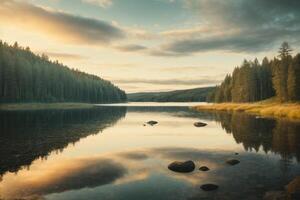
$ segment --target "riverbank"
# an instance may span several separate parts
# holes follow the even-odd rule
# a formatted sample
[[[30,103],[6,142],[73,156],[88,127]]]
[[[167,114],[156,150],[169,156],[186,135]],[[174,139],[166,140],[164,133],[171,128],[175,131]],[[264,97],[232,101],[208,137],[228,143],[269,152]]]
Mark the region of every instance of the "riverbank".
[[[0,104],[0,111],[13,111],[32,110],[52,110],[54,109],[59,110],[80,109],[87,109],[92,108],[95,106],[93,104],[83,103],[9,103],[5,104]]]
[[[204,105],[201,105],[193,107],[195,109],[201,111],[199,110],[214,111],[219,111],[240,112],[245,112],[245,113],[257,115],[265,117],[286,118],[291,119],[295,119],[299,120],[300,118],[300,103],[284,103],[284,104],[276,102],[271,103],[267,102],[260,102],[256,103],[220,103]]]

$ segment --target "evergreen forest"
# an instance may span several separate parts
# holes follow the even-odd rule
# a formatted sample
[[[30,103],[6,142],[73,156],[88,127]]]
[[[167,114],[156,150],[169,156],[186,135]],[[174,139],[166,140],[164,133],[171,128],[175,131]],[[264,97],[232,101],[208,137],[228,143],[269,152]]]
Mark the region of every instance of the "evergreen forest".
[[[88,74],[75,69],[71,69],[57,61],[52,61],[45,55],[35,55],[28,47],[26,48],[20,47],[17,42],[12,45],[8,45],[7,43],[0,41],[0,103],[38,102],[74,102],[97,103],[109,103],[122,102],[126,101],[126,93],[109,82],[97,76]]]
[[[255,102],[275,97],[281,102],[295,102],[300,101],[300,54],[293,56],[291,54],[292,50],[287,42],[283,42],[278,52],[278,56],[271,60],[266,57],[263,59],[261,63],[256,59],[252,61],[245,60],[240,67],[236,67],[231,75],[227,75],[221,84],[217,86],[215,90],[208,95],[207,101],[212,102]]]

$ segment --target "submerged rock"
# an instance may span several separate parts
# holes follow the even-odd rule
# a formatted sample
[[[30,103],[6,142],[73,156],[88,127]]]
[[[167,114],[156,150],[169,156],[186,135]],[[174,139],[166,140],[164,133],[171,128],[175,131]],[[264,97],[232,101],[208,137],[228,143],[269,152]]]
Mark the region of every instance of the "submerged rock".
[[[240,161],[235,159],[229,159],[231,160],[227,160],[226,163],[230,165],[235,165],[240,163]]]
[[[198,169],[201,171],[206,171],[211,170],[206,166],[202,166]]]
[[[298,176],[292,180],[285,188],[287,192],[289,199],[293,199],[292,200],[296,199],[300,199],[300,176]]]
[[[263,198],[263,200],[286,200],[287,198],[287,196],[285,192],[283,191],[268,191],[270,192],[266,192]]]
[[[193,161],[188,161],[182,162],[176,161],[169,164],[168,169],[176,172],[186,173],[194,171],[195,167],[195,165]]]
[[[195,122],[194,125],[196,127],[203,127],[207,125],[206,123],[200,122]]]
[[[152,121],[149,121],[146,123],[152,126],[158,124],[158,122],[156,121],[150,120]]]
[[[236,152],[235,155],[239,155],[240,154]]]
[[[201,189],[205,191],[212,191],[218,189],[219,186],[214,184],[205,184],[199,187],[201,188]]]

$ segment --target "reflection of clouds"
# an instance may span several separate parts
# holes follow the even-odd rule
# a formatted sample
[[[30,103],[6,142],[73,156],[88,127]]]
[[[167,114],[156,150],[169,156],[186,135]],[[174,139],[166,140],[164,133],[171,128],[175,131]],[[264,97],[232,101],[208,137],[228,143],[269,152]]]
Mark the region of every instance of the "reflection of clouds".
[[[144,160],[148,158],[148,155],[146,153],[142,152],[123,152],[125,153],[120,153],[119,155],[124,158],[135,160]]]
[[[201,198],[209,195],[200,190],[199,186],[205,183],[215,183],[221,186],[217,193],[213,193],[219,198],[226,193],[230,199],[241,199],[251,193],[257,185],[262,184],[266,188],[274,185],[274,181],[278,181],[283,170],[278,165],[274,165],[273,161],[259,154],[244,153],[237,156],[232,151],[216,150],[212,151],[193,148],[166,148],[152,148],[148,149],[144,148],[113,153],[97,156],[90,158],[84,158],[69,160],[65,160],[60,163],[56,161],[37,167],[30,171],[20,171],[18,175],[12,179],[12,177],[3,180],[1,188],[4,197],[20,197],[58,193],[64,197],[64,195],[76,195],[70,190],[77,190],[85,188],[96,188],[93,190],[88,190],[88,194],[99,191],[104,196],[109,194],[116,198],[128,194],[127,199],[130,199],[130,195],[135,195],[143,197],[152,192],[158,195],[157,188],[164,188],[164,195],[159,198],[164,199],[174,194],[174,188],[184,188],[185,197]],[[169,163],[176,160],[180,161],[189,160],[193,160],[196,165],[196,169],[192,173],[184,174],[177,173],[170,171],[167,167]],[[229,166],[225,164],[226,160],[233,157],[237,158],[242,162],[236,166]],[[208,166],[211,170],[207,172],[198,171],[198,168],[204,165]],[[180,199],[175,195],[174,199]],[[235,191],[244,191],[238,193]],[[104,187],[98,186],[108,185]]]
[[[41,195],[45,194],[63,192],[65,191],[90,187],[90,188],[111,183],[115,181],[126,174],[127,172],[126,168],[121,164],[106,158],[84,158],[82,159],[68,160],[64,162],[51,164],[46,166],[45,169],[29,171],[28,173],[20,173],[19,177],[13,181],[4,182],[3,186],[1,188],[1,194],[9,197],[11,196],[20,198],[26,196],[30,196],[38,194]]]

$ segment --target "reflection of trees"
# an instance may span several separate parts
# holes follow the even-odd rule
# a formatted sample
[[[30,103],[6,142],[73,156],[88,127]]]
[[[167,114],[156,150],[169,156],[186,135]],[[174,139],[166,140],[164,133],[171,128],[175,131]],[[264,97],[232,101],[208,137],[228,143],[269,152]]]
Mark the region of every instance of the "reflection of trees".
[[[299,162],[300,160],[300,123],[291,122],[285,121],[277,121],[275,129],[273,131],[273,138],[272,142],[273,146],[273,151],[277,153],[279,153],[285,158],[289,158],[296,157]]]
[[[216,120],[220,122],[222,127],[229,133],[232,133],[234,138],[237,143],[242,143],[245,149],[245,150],[249,151],[253,150],[258,151],[260,147],[266,152],[270,151],[281,155],[282,158],[286,159],[290,159],[296,157],[299,162],[300,160],[300,123],[288,121],[268,119],[259,118],[241,113],[230,113],[216,112]]]
[[[0,174],[3,174],[8,171],[12,172],[16,172],[23,166],[29,166],[32,161],[40,157],[46,158],[49,153],[55,150],[58,151],[62,151],[68,144],[77,142],[82,138],[92,134],[96,134],[100,131],[114,124],[121,118],[125,116],[126,108],[108,107],[102,107],[100,108],[81,110],[63,110],[33,111],[11,112],[0,112]]]

